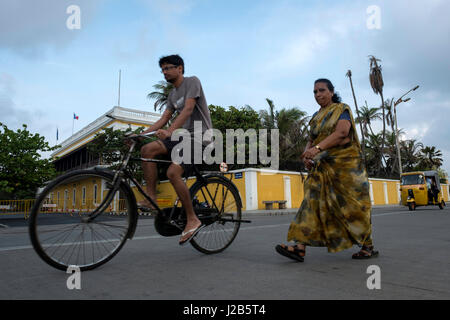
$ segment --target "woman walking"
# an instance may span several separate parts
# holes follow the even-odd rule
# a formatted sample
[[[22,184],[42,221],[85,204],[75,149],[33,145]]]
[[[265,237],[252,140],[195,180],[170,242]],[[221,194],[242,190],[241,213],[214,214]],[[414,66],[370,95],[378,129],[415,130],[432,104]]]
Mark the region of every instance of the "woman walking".
[[[294,220],[290,225],[287,237],[287,241],[294,241],[296,245],[276,245],[276,251],[282,255],[303,262],[306,251],[306,246],[327,247],[329,252],[337,252],[350,248],[354,245],[359,245],[362,250],[352,255],[353,259],[367,259],[377,256],[378,252],[374,250],[371,234],[371,205],[368,178],[362,159],[362,153],[350,107],[342,103],[340,97],[335,93],[333,84],[327,79],[319,79],[315,81],[314,92],[315,98],[321,109],[314,114],[310,122],[309,141],[305,150],[301,157],[309,173],[304,185],[304,199]]]

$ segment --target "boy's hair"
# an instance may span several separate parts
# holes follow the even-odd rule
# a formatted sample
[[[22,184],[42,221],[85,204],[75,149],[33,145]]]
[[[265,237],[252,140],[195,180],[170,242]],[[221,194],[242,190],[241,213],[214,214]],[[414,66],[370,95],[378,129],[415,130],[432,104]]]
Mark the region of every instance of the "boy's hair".
[[[183,59],[178,55],[168,55],[170,56],[165,56],[160,58],[159,63],[160,68],[162,65],[163,64],[172,64],[176,66],[182,66],[183,68],[183,75],[185,70],[184,63]]]

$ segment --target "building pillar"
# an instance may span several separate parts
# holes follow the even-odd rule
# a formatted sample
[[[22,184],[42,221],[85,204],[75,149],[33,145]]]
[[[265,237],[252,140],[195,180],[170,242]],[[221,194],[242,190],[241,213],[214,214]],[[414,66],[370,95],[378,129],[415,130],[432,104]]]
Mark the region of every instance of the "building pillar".
[[[369,182],[370,188],[370,196],[371,204],[373,205],[375,204],[374,199],[373,189],[373,185],[372,182]]]
[[[292,208],[292,203],[291,188],[291,184],[290,177],[288,176],[283,176],[284,188],[284,200],[286,200],[286,208]]]
[[[245,177],[245,185],[246,201],[246,205],[245,210],[257,210],[258,208],[258,191],[257,172],[250,169],[249,171],[248,169],[244,171]]]
[[[388,182],[383,182],[383,191],[385,200],[385,204],[389,204],[388,192],[387,183]]]

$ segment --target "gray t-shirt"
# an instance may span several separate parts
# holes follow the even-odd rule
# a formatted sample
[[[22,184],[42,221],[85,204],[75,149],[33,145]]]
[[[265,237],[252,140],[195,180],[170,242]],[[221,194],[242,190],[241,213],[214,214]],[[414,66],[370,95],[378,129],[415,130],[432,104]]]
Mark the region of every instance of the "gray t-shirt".
[[[202,134],[208,129],[212,128],[210,113],[200,81],[197,77],[193,76],[191,77],[185,77],[180,87],[172,89],[168,95],[167,104],[167,109],[171,111],[180,113],[184,108],[187,99],[192,98],[196,99],[196,105],[190,116],[182,127],[193,134],[194,132],[194,121],[202,121]],[[210,141],[210,139],[205,137],[204,140]]]

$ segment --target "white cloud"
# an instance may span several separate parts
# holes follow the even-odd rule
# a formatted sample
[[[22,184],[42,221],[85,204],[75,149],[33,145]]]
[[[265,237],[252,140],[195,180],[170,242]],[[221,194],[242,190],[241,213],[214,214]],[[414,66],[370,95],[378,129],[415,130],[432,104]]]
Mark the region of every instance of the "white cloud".
[[[359,5],[349,6],[338,2],[325,7],[320,5],[311,7],[300,7],[297,2],[283,3],[276,9],[272,11],[264,21],[260,42],[265,44],[264,48],[269,52],[262,52],[261,56],[264,61],[258,59],[264,67],[261,72],[268,74],[272,77],[282,78],[288,75],[311,72],[317,71],[321,68],[328,65],[341,56],[348,48],[348,42],[357,42],[355,35],[359,34],[358,30],[364,29],[365,23],[365,8]]]
[[[1,122],[7,125],[11,129],[19,128],[24,123],[29,123],[32,119],[32,113],[16,103],[16,79],[10,74],[4,73],[0,73],[0,106]]]
[[[28,58],[33,58],[45,55],[48,49],[52,49],[59,50],[67,46],[81,31],[77,30],[69,30],[66,25],[66,21],[70,15],[66,13],[66,9],[71,5],[79,5],[81,12],[81,30],[91,21],[95,10],[104,0],[89,1],[91,0],[42,0],[38,1],[18,0],[2,0],[0,3],[0,50],[4,49]]]
[[[305,66],[309,63],[311,63],[318,54],[323,52],[328,47],[330,40],[329,36],[320,30],[314,29],[305,34],[300,35],[288,41],[286,46],[280,50],[279,55],[268,63],[266,66],[268,72],[275,70],[297,70]]]
[[[408,127],[404,128],[405,131],[404,138],[407,140],[416,139],[414,140],[422,141],[425,136],[426,136],[428,131],[429,131],[430,125],[431,124],[422,124],[418,126],[416,125],[415,125],[411,127],[407,126]]]

